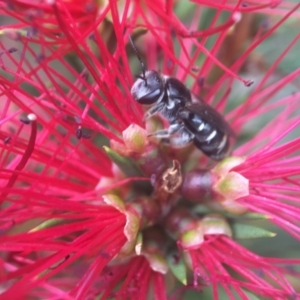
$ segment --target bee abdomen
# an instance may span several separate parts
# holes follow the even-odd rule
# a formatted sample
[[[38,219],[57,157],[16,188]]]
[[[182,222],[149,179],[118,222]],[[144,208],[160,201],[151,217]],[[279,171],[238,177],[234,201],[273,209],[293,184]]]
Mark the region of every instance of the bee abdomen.
[[[205,154],[213,159],[218,160],[220,160],[224,158],[228,152],[230,145],[229,139],[227,135],[221,131],[215,130],[215,134],[213,138],[202,141],[204,137],[199,134],[195,135],[194,140],[194,145],[199,149]]]

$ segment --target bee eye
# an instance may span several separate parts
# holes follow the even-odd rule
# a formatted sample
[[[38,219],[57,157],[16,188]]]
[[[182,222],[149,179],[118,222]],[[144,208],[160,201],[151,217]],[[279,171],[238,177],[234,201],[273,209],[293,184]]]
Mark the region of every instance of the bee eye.
[[[159,90],[154,90],[154,91],[139,99],[138,101],[140,104],[149,105],[153,104],[158,101],[159,98],[161,94],[161,91]]]

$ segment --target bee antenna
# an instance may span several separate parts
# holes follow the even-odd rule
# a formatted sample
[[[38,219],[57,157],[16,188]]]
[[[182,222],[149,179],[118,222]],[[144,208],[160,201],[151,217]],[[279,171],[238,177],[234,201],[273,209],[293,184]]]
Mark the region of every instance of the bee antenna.
[[[142,71],[143,77],[142,79],[145,81],[145,85],[147,86],[147,82],[145,74],[146,70],[145,65],[140,56],[136,48],[130,35],[129,36],[129,40],[134,51],[142,67]]]

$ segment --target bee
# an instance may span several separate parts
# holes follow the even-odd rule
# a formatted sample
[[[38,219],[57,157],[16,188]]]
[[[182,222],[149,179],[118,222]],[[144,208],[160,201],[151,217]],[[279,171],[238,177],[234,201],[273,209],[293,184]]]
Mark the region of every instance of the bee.
[[[230,147],[230,137],[235,137],[235,134],[229,125],[222,116],[214,109],[203,101],[197,98],[182,82],[175,78],[164,75],[154,70],[146,70],[145,66],[137,51],[137,50],[130,36],[129,38],[131,45],[142,67],[142,73],[138,76],[131,89],[131,93],[135,101],[142,105],[146,105],[151,106],[144,116],[144,121],[155,115],[159,115],[166,119],[169,124],[168,128],[154,132],[148,135],[152,137],[161,139],[163,143],[168,144],[174,148],[182,148],[192,143],[207,156],[215,160],[221,160],[228,154]]]

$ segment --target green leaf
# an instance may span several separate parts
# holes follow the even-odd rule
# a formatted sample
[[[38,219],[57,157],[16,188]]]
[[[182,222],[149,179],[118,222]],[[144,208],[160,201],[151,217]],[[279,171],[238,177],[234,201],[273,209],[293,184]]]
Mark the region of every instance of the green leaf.
[[[34,232],[47,228],[55,226],[65,221],[65,219],[61,218],[53,218],[48,220],[47,220],[43,222],[29,231],[30,232]]]
[[[243,289],[242,288],[243,293],[247,295],[248,297],[248,299],[255,300],[267,300],[267,298],[262,296],[256,295],[255,294],[250,292]]]
[[[250,219],[269,219],[269,216],[267,215],[262,214],[258,213],[256,213],[248,212],[250,213],[246,213],[243,217]]]
[[[170,269],[174,275],[182,284],[187,285],[187,273],[185,264],[182,258],[181,258],[177,260],[174,256],[178,254],[173,253],[169,255],[168,255],[167,259],[168,263]]]
[[[124,157],[120,155],[107,146],[103,146],[104,149],[106,153],[110,158],[120,169],[127,177],[145,177],[140,170],[133,160],[130,158]],[[137,192],[140,191],[146,194],[150,194],[152,191],[152,187],[149,181],[136,181],[132,183]]]
[[[236,223],[232,225],[233,232],[234,234],[234,238],[239,239],[248,239],[259,238],[272,237],[276,236],[276,233],[271,232],[267,230],[249,225],[237,223]]]
[[[135,164],[130,158],[127,158],[123,157],[114,151],[110,148],[106,146],[103,147],[106,153],[115,164],[121,169],[124,174],[130,177],[138,177],[143,176],[141,172]]]

